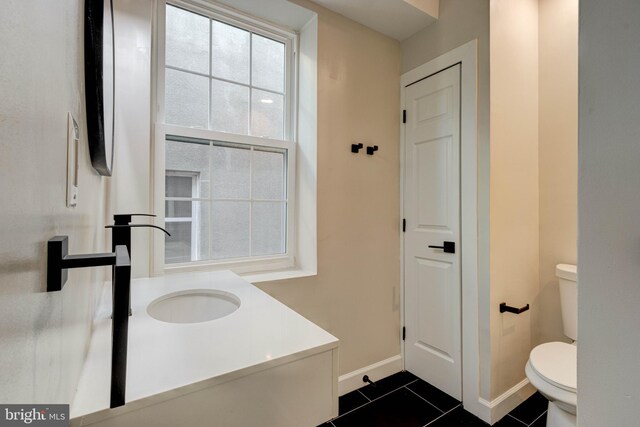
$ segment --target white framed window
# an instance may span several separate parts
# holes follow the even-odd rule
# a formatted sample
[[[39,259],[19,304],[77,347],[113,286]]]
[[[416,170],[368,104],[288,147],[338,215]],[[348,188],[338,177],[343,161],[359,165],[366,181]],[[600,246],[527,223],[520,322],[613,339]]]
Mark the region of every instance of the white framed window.
[[[155,133],[155,177],[154,192],[156,211],[163,204],[165,225],[177,234],[164,240],[154,239],[154,270],[182,268],[232,268],[236,273],[287,268],[293,266],[295,253],[294,214],[296,140],[296,34],[207,1],[191,0],[159,1],[156,34],[157,47]]]

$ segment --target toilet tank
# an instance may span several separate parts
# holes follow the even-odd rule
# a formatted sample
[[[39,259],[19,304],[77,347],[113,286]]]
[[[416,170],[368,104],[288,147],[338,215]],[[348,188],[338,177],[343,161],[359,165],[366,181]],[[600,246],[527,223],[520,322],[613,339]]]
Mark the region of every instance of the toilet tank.
[[[561,309],[564,329],[564,334],[577,342],[577,268],[575,265],[561,264],[556,265],[556,275],[559,280],[559,285],[561,305]]]

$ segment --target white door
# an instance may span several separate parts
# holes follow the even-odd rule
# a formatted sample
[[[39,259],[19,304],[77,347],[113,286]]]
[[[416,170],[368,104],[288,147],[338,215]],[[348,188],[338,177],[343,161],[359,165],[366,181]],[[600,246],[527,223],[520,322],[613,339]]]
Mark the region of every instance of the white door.
[[[460,203],[460,64],[405,87],[406,122],[405,126],[404,211],[406,226],[404,237],[404,252],[405,358],[406,369],[459,400],[462,395],[461,332],[461,298]],[[442,250],[431,246],[446,246]]]

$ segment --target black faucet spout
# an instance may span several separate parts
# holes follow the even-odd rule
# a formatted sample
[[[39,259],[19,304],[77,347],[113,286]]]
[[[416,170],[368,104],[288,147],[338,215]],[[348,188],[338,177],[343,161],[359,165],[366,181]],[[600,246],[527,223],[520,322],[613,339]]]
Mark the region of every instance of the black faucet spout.
[[[131,228],[154,228],[163,231],[166,235],[171,236],[169,232],[163,228],[152,224],[130,224],[133,216],[138,216],[155,217],[155,215],[149,214],[116,214],[114,217],[114,224],[105,226],[108,229],[112,229],[112,250],[115,250],[116,245],[125,245],[131,255]]]
[[[124,225],[128,224],[132,221],[132,217],[136,216],[143,217],[156,217],[156,215],[152,214],[141,213],[135,214],[136,213],[132,214],[114,214],[114,223],[117,225]]]

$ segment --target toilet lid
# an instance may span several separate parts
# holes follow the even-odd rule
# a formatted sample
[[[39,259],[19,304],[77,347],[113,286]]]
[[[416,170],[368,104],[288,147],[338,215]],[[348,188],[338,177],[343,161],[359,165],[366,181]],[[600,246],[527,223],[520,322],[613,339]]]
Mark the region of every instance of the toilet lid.
[[[576,393],[577,375],[577,350],[576,346],[562,342],[550,342],[538,346],[533,349],[530,355],[530,365],[543,379],[559,388]]]

